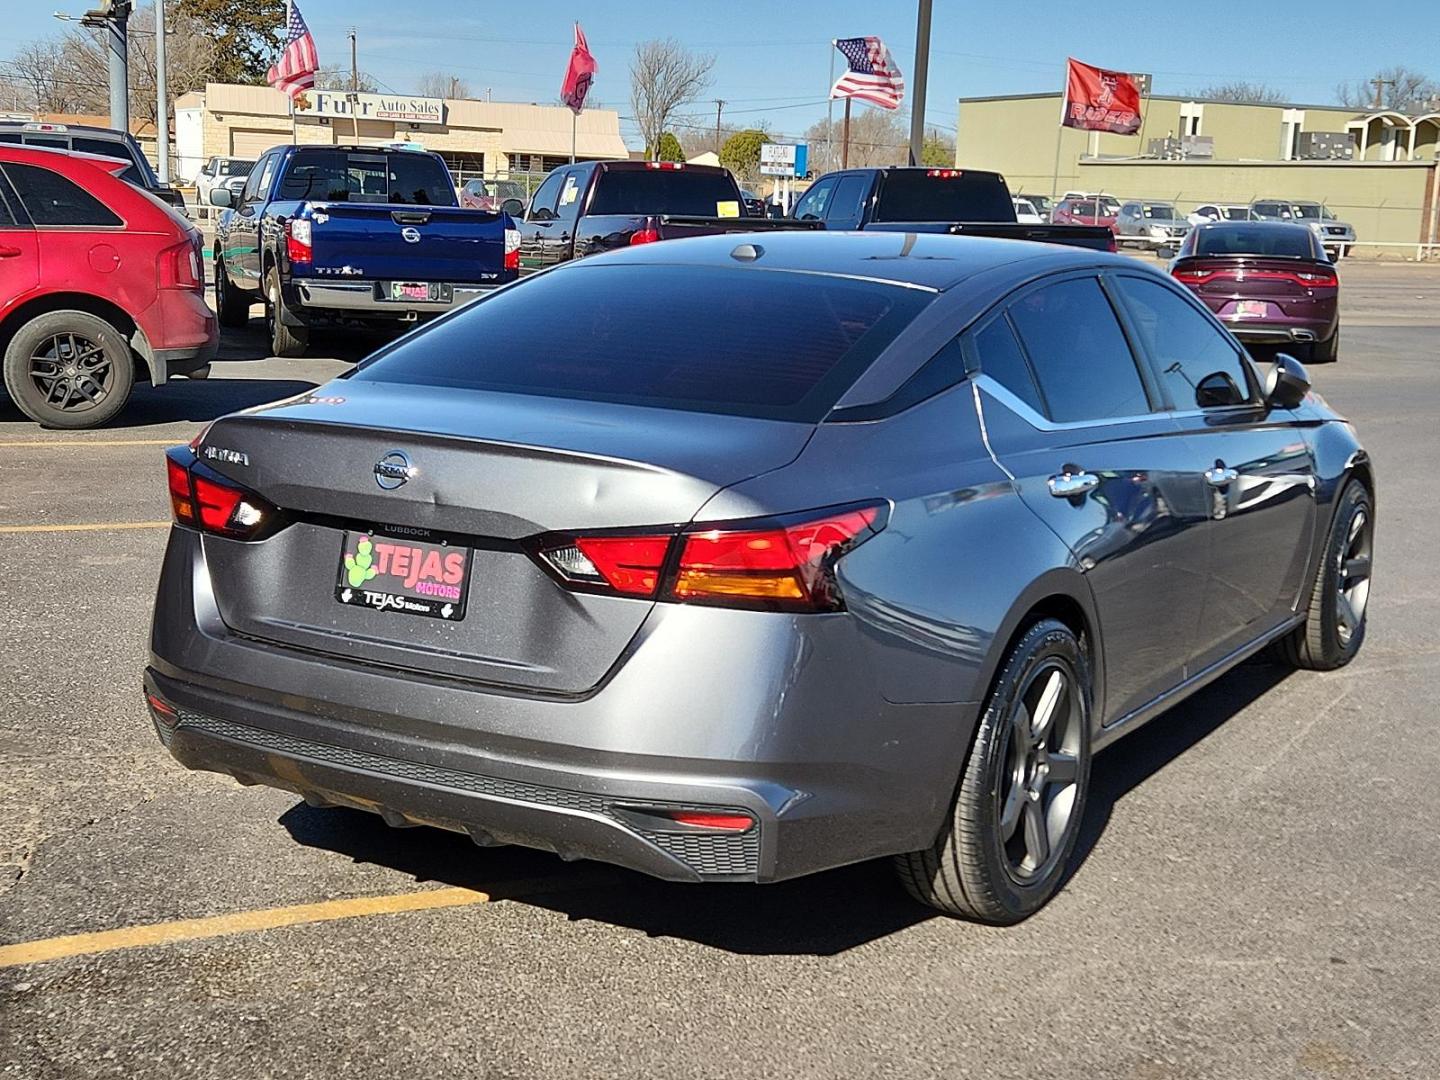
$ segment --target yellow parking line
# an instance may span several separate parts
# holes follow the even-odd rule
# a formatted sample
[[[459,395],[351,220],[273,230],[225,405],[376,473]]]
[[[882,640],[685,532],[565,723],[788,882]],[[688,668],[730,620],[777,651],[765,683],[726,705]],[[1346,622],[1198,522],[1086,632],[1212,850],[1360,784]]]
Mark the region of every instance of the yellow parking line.
[[[0,448],[60,448],[132,446],[169,446],[180,445],[187,441],[183,436],[167,439],[126,439],[96,440],[76,439],[72,440],[52,439],[0,441]]]
[[[491,901],[491,894],[464,888],[456,887],[406,893],[352,898],[138,926],[98,932],[70,935],[0,946],[0,968],[121,950],[366,916],[482,904]]]
[[[170,527],[171,521],[155,521],[98,523],[11,525],[0,525],[0,534],[107,531],[164,528]]]

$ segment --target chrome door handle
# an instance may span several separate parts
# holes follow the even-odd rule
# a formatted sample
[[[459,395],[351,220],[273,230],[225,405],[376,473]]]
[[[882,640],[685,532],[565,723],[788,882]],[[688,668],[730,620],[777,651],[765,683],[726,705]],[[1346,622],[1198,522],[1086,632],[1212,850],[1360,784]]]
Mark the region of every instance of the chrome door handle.
[[[1100,485],[1100,477],[1093,473],[1067,470],[1061,474],[1048,478],[1048,488],[1052,496],[1059,498],[1071,498],[1089,493]]]
[[[1224,487],[1237,480],[1239,475],[1236,469],[1223,466],[1222,463],[1217,462],[1215,466],[1208,470],[1203,474],[1206,481],[1210,486],[1217,488]]]

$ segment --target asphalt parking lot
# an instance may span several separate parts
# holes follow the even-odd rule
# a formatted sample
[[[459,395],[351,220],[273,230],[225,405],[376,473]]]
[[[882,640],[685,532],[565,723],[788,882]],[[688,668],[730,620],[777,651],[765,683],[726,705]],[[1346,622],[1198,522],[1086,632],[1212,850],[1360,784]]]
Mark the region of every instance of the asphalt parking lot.
[[[266,360],[258,326],[227,341],[210,380],[142,390],[115,426],[83,434],[41,431],[0,398],[0,541],[5,615],[0,642],[0,1077],[56,1077],[1034,1077],[1157,1080],[1440,1076],[1440,744],[1435,687],[1440,681],[1440,577],[1435,570],[1435,513],[1428,480],[1440,458],[1440,267],[1345,263],[1342,360],[1311,371],[1319,391],[1356,422],[1377,464],[1379,535],[1368,644],[1352,667],[1326,676],[1249,664],[1098,757],[1077,870],[1057,899],[1029,923],[1002,931],[945,920],[907,900],[882,862],[776,886],[681,886],[518,849],[477,849],[465,838],[427,829],[393,830],[366,813],[310,808],[292,796],[180,769],[157,744],[140,698],[146,631],[169,512],[160,453],[217,414],[309,389],[355,359]]]

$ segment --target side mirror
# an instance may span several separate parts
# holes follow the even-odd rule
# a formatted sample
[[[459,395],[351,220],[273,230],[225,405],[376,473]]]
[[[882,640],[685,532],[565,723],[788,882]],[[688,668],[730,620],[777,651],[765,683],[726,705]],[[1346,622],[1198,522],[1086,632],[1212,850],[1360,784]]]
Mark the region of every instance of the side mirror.
[[[215,187],[210,191],[209,200],[212,205],[229,208],[233,205],[232,194],[228,188],[222,187]]]
[[[1311,383],[1305,367],[1291,355],[1281,353],[1277,355],[1265,379],[1265,397],[1267,405],[1273,408],[1292,409],[1299,406],[1311,389]]]
[[[514,197],[503,200],[500,206],[500,211],[514,218],[523,217],[525,210],[525,206],[523,201]]]

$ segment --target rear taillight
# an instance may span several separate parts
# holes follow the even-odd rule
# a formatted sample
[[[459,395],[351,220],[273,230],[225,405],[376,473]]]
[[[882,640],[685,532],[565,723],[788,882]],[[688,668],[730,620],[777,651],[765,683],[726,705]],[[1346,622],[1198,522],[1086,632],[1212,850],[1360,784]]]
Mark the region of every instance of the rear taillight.
[[[157,261],[157,284],[160,289],[170,290],[203,291],[204,283],[199,237],[187,237],[186,241],[161,251]]]
[[[963,170],[955,169],[931,169],[926,171],[926,176],[930,178],[951,179],[956,179],[960,178],[964,175]]]
[[[629,241],[631,246],[657,242],[661,239],[661,235],[653,218],[647,218],[643,226],[632,234]]]
[[[767,610],[835,611],[844,609],[835,578],[836,561],[885,527],[886,504],[873,504],[795,517],[694,528],[681,532],[631,532],[542,538],[533,550],[542,565],[570,589],[681,603],[696,603]]]
[[[667,816],[676,823],[699,828],[729,832],[746,832],[755,825],[755,820],[747,814],[706,811],[674,810],[667,812]]]
[[[200,463],[188,448],[176,447],[166,452],[167,478],[173,516],[176,523],[234,539],[253,540],[268,532],[278,523],[279,515],[277,509],[258,496]]]
[[[286,238],[287,257],[292,264],[313,264],[312,223],[307,219],[292,219],[287,223]]]
[[[518,271],[520,264],[520,251],[521,235],[519,230],[506,228],[504,232],[504,253],[503,268],[508,271]]]
[[[1110,253],[1118,253],[1118,248],[1116,238],[1112,231],[1112,233],[1107,240],[1107,251]]]
[[[1178,269],[1172,272],[1174,277],[1179,282],[1189,285],[1196,285],[1204,283],[1212,278],[1214,272],[1194,270]]]
[[[1264,281],[1292,283],[1305,288],[1333,288],[1338,286],[1338,278],[1335,272],[1326,270],[1306,271],[1214,267],[1190,269],[1183,268],[1172,271],[1176,280],[1188,285],[1199,285],[1214,281],[1225,281],[1238,283]]]

